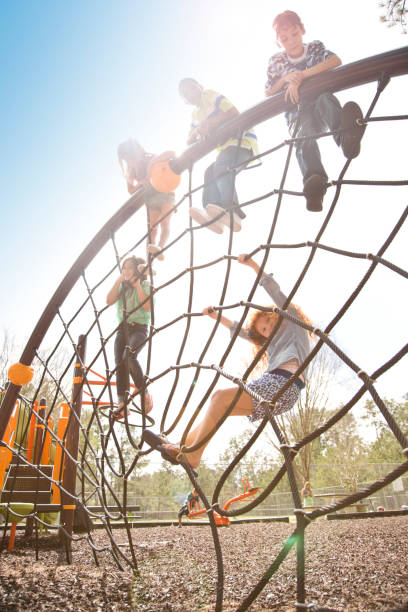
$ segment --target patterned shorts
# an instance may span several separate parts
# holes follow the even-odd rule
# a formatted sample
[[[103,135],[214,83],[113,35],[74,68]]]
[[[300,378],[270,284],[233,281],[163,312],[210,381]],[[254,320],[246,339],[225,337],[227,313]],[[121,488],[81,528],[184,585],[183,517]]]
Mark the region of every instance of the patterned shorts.
[[[286,384],[288,378],[279,374],[266,372],[260,378],[247,384],[247,387],[267,401],[271,401],[278,390]],[[298,399],[300,394],[300,387],[294,382],[279,399],[274,410],[273,415],[279,415],[289,410],[294,406]],[[253,397],[254,410],[248,417],[251,422],[264,418],[267,413],[267,407],[261,404]]]

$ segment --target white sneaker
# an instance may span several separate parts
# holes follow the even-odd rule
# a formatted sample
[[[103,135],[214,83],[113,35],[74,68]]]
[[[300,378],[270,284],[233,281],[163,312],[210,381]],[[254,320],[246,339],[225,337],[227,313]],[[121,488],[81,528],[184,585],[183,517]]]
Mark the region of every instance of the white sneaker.
[[[161,248],[154,244],[148,244],[147,249],[147,251],[151,254],[156,255],[158,260],[164,260],[164,255]]]
[[[221,218],[216,221],[230,227],[230,213],[223,208],[218,205],[214,204],[208,204],[206,208],[206,213],[207,211],[208,216],[212,218],[217,216],[222,213],[225,213]],[[240,231],[242,227],[240,217],[234,212],[232,213],[233,219],[233,224],[232,231],[236,232]]]
[[[202,209],[194,208],[190,208],[190,215],[195,221],[201,225],[205,224],[210,222],[212,218],[207,214],[206,210]],[[223,234],[223,224],[217,220],[208,225],[208,228],[218,234]]]

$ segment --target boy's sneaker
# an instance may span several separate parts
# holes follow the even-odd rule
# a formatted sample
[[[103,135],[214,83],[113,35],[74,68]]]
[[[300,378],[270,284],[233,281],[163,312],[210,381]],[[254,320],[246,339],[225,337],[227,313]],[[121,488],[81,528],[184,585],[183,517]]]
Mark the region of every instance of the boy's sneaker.
[[[340,126],[341,130],[344,130],[341,135],[341,146],[344,156],[348,159],[352,159],[358,156],[360,152],[360,142],[365,130],[365,127],[363,123],[363,114],[359,105],[352,101],[345,104],[341,111]]]
[[[153,255],[156,255],[158,260],[164,260],[164,255],[161,248],[154,244],[148,244],[147,249],[148,252]]]
[[[190,208],[190,215],[195,221],[201,225],[211,222],[207,227],[211,230],[218,234],[222,234],[224,230],[222,224],[218,220],[213,222],[211,217],[207,214],[206,210],[202,209],[194,208]]]
[[[314,174],[307,178],[304,184],[304,193],[306,200],[307,210],[315,212],[318,212],[322,210],[323,199],[327,189],[327,179],[325,176]]]
[[[206,207],[206,211],[208,215],[212,218],[216,217],[222,213],[224,213],[222,217],[216,221],[230,227],[231,225],[231,216],[229,211],[218,205],[214,204],[208,204]],[[238,216],[235,212],[232,212],[233,222],[232,231],[236,232],[240,231],[242,227],[240,218]]]

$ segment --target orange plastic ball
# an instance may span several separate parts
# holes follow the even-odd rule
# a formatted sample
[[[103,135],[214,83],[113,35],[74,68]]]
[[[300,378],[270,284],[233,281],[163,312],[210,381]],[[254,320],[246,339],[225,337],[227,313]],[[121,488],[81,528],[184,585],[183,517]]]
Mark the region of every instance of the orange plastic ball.
[[[8,372],[9,381],[18,386],[23,386],[27,384],[32,380],[34,372],[33,367],[17,362],[9,367]]]
[[[179,185],[181,180],[181,176],[173,172],[168,161],[161,161],[152,165],[150,172],[150,182],[154,189],[163,193],[169,193],[175,190]]]

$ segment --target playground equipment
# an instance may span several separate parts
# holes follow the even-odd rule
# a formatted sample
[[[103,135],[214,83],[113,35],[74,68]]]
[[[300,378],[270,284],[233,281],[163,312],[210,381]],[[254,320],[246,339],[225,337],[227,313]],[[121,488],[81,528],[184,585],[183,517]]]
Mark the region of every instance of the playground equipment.
[[[285,438],[273,413],[275,403],[293,381],[289,380],[268,406],[270,412],[221,476],[210,501],[205,496],[191,470],[186,469],[193,486],[197,489],[208,517],[214,542],[218,576],[215,610],[222,610],[224,578],[223,562],[215,515],[227,518],[244,514],[263,502],[287,474],[292,494],[296,527],[259,582],[240,604],[239,611],[247,610],[295,546],[297,557],[297,609],[306,609],[305,539],[308,525],[317,518],[328,515],[370,496],[408,471],[408,439],[375,388],[375,381],[399,364],[408,351],[408,345],[402,344],[385,360],[380,354],[370,374],[337,345],[331,334],[378,270],[391,275],[402,284],[408,279],[408,273],[400,263],[386,259],[387,250],[398,237],[408,218],[408,210],[395,195],[392,207],[387,197],[388,226],[381,243],[375,238],[368,252],[356,252],[340,248],[327,231],[328,244],[322,244],[323,234],[333,226],[337,213],[350,203],[347,196],[351,186],[381,187],[394,194],[408,180],[345,179],[352,160],[348,160],[337,177],[329,186],[334,194],[329,205],[330,189],[326,196],[325,208],[314,239],[284,244],[278,243],[275,232],[283,209],[305,195],[285,185],[296,139],[289,139],[264,152],[262,156],[282,152],[282,178],[241,206],[262,206],[264,223],[258,230],[251,255],[258,253],[262,259],[261,272],[265,270],[273,250],[285,249],[285,253],[308,249],[307,259],[289,292],[288,301],[295,300],[302,283],[306,283],[311,265],[322,253],[362,264],[363,271],[345,299],[341,299],[324,322],[324,329],[312,329],[319,341],[294,376],[300,375],[323,345],[337,355],[348,368],[358,387],[356,392],[345,389],[342,407],[323,425],[291,445]],[[128,486],[138,460],[149,453],[139,436],[134,436],[126,419],[120,426],[100,421],[99,401],[105,392],[113,405],[111,383],[116,371],[109,363],[116,329],[105,316],[105,282],[110,282],[128,253],[145,244],[148,232],[136,235],[134,226],[125,238],[115,234],[143,206],[144,188],[140,186],[134,194],[91,241],[58,287],[34,329],[20,359],[24,375],[11,381],[0,410],[0,435],[4,448],[25,465],[28,459],[5,435],[28,368],[33,364],[41,379],[46,378],[53,390],[46,417],[40,422],[48,432],[48,416],[55,415],[61,404],[54,399],[61,394],[70,411],[66,433],[59,442],[55,433],[50,433],[53,440],[61,449],[60,473],[51,482],[59,489],[61,518],[60,533],[69,561],[72,542],[72,521],[75,508],[81,507],[92,517],[89,500],[96,496],[103,511],[108,549],[120,569],[125,564],[137,569],[137,549],[126,516]],[[221,377],[237,385],[237,397],[243,390],[250,393],[245,381],[260,358],[259,353],[241,377],[231,374],[225,364],[250,308],[266,308],[253,301],[260,273],[252,286],[243,287],[237,302],[231,299],[228,291],[235,254],[233,236],[230,231],[219,252],[212,241],[209,262],[208,233],[205,234],[205,261],[196,256],[200,237],[207,229],[193,226],[185,209],[186,227],[165,248],[170,255],[180,240],[181,253],[188,253],[188,260],[173,262],[172,278],[161,281],[157,273],[154,302],[169,305],[168,318],[160,318],[152,306],[152,323],[146,343],[147,362],[145,382],[152,394],[162,384],[166,395],[160,415],[159,432],[169,436],[184,418],[192,425]],[[292,464],[297,453],[328,430],[354,407],[365,394],[369,395],[401,447],[401,464],[381,479],[335,503],[309,511],[302,506]],[[408,47],[367,59],[309,79],[302,86],[302,96],[308,99],[326,91],[336,91],[377,81],[378,86],[364,118],[366,128],[364,138],[368,138],[374,122],[404,121],[408,116],[372,117],[376,103],[393,78],[408,73]],[[221,508],[218,501],[227,478],[267,426],[271,426],[282,453],[282,465],[259,494],[238,508]],[[193,165],[222,141],[287,110],[284,95],[278,94],[239,115],[201,143],[193,146],[170,165],[177,175],[189,169],[188,192],[176,205],[181,214],[184,203],[190,205],[200,188],[193,186]],[[206,338],[201,329],[192,343],[190,333],[199,323],[202,312],[194,310],[202,276],[209,272],[219,314],[225,309],[241,309],[238,328],[220,356],[211,355],[219,319]],[[91,393],[92,411],[83,410],[82,392],[90,389],[91,367],[107,373],[99,395]],[[56,377],[48,358],[40,357],[39,346],[51,346],[49,357],[62,345],[67,351],[64,373]],[[109,510],[112,505],[124,516],[127,541],[117,545],[110,523],[117,517]],[[189,296],[177,312],[171,311],[172,297],[167,291],[179,292]],[[352,214],[371,199],[355,198],[352,203]],[[392,158],[394,149],[378,152],[379,163]],[[212,378],[196,404],[201,381],[207,375]],[[281,324],[291,316],[286,307],[277,310]],[[72,393],[65,391],[67,378],[71,384],[71,367],[75,367]],[[98,552],[88,532],[86,537],[95,560]],[[109,249],[115,260],[108,271],[105,256]],[[148,423],[142,410],[137,417],[143,430]],[[123,451],[121,435],[126,431],[127,460]],[[40,464],[32,464],[39,476],[47,477]],[[150,279],[153,285],[152,258],[148,262]],[[119,492],[112,487],[113,480],[122,484]],[[188,432],[187,426],[180,441],[184,446]],[[393,296],[398,303],[404,303],[403,295]],[[319,279],[322,293],[326,291],[324,279]],[[39,522],[35,506],[32,514],[35,522]],[[85,360],[85,343],[91,348]],[[370,201],[370,219],[375,214]]]
[[[50,465],[51,457],[51,448],[54,419],[50,414],[46,419],[47,406],[44,398],[39,404],[35,401],[31,411],[30,418],[26,419],[28,428],[22,438],[27,440],[27,446],[21,454],[22,444],[19,444],[19,452],[16,457],[13,453],[20,416],[27,417],[28,407],[19,400],[16,403],[0,448],[0,485],[1,489],[0,500],[0,511],[5,519],[4,534],[10,522],[10,534],[8,546],[8,551],[13,550],[17,523],[26,520],[26,535],[31,535],[34,517],[44,513],[62,511],[60,489],[59,484],[62,471],[62,448],[67,427],[70,408],[67,404],[62,404],[57,429],[57,439],[60,443],[56,445],[53,464]]]
[[[10,526],[8,550],[13,550],[17,523],[26,520],[25,536],[31,535],[36,516],[40,524],[40,532],[44,526],[53,527],[42,519],[45,513],[75,511],[76,504],[62,504],[61,491],[68,482],[72,489],[74,479],[69,472],[70,460],[67,456],[66,434],[70,420],[70,405],[66,402],[61,402],[56,434],[53,435],[54,419],[52,415],[46,416],[47,410],[46,400],[42,399],[39,404],[36,400],[31,409],[26,401],[17,400],[5,431],[0,449],[0,512],[5,520],[4,531]],[[88,381],[88,389],[83,392],[92,399],[82,401],[82,405],[95,405],[91,385],[116,386],[114,381],[108,381],[94,370],[90,370],[97,379]],[[21,418],[28,415],[27,426],[22,436],[28,440],[26,449],[19,443],[17,459],[13,453],[18,428],[22,429]],[[104,506],[89,506],[89,510],[97,517],[99,512],[104,512]],[[111,406],[111,402],[98,400],[98,407]],[[73,383],[78,385],[83,380],[74,372]],[[51,446],[54,442],[54,457],[51,463]],[[106,508],[112,513],[117,509],[113,506]],[[67,515],[70,526],[72,519],[71,513]],[[132,510],[138,510],[139,506],[132,506]],[[75,449],[75,440],[70,444]]]
[[[253,501],[260,488],[258,487],[250,487],[248,480],[247,478],[242,479],[243,485],[243,492],[240,494],[228,500],[223,507],[223,511],[227,512],[231,505],[244,500]],[[187,514],[187,518],[192,520],[205,517],[203,516],[207,514],[207,509],[200,507],[200,504],[198,500],[197,506],[198,510],[191,511]],[[215,522],[217,526],[226,526],[230,525],[230,519],[228,516],[220,514],[214,510],[213,514]]]

